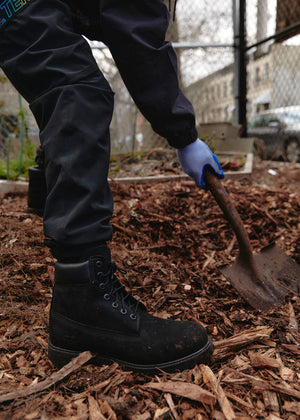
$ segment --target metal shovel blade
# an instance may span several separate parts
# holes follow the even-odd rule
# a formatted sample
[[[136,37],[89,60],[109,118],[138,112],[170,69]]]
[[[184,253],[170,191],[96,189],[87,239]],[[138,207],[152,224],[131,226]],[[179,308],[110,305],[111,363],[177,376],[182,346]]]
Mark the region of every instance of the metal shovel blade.
[[[221,272],[246,301],[255,309],[269,310],[275,305],[280,304],[288,293],[294,293],[299,294],[300,290],[300,266],[284,253],[285,252],[274,243],[262,249],[259,254],[253,254],[252,261],[244,261],[239,254],[233,266],[229,267],[221,268]]]
[[[249,238],[238,213],[227,192],[215,174],[208,168],[205,172],[205,182],[222,210],[226,218],[230,223],[238,240],[239,248],[239,254],[233,266],[229,267],[221,268],[221,272],[226,278],[240,294],[253,308],[261,310],[269,310],[275,305],[280,304],[288,293],[294,293],[299,294],[300,290],[300,266],[288,256],[277,245],[272,244],[262,249],[260,253],[256,254],[253,253]]]

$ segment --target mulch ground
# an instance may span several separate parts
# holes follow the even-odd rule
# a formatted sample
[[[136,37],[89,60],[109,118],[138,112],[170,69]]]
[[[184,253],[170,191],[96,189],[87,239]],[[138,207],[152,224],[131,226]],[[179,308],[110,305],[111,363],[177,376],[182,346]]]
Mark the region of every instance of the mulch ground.
[[[217,270],[222,264],[232,265],[239,250],[232,230],[209,192],[202,192],[189,181],[143,184],[125,184],[111,181],[115,202],[113,224],[115,233],[111,245],[113,260],[128,272],[121,281],[146,304],[149,311],[161,317],[176,319],[191,319],[205,325],[215,344],[215,350],[210,366],[200,365],[180,373],[159,372],[152,376],[125,371],[116,364],[98,367],[83,363],[90,358],[90,353],[83,353],[69,365],[58,371],[47,358],[48,315],[54,276],[53,259],[43,243],[42,219],[26,212],[27,194],[6,194],[0,198],[0,288],[1,292],[0,321],[0,419],[129,419],[133,420],[168,419],[281,419],[298,420],[300,415],[300,343],[299,320],[300,297],[289,293],[283,303],[269,311],[253,310]],[[227,180],[223,182],[235,203],[248,232],[255,252],[274,241],[291,257],[300,264],[300,169],[290,165],[275,166],[275,172],[269,173],[267,162],[254,166],[252,178],[239,181]]]

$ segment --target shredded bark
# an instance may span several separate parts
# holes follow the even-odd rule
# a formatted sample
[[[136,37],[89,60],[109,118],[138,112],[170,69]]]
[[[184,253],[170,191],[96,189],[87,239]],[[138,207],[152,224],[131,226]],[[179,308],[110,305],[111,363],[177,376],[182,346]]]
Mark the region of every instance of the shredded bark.
[[[85,363],[91,355],[83,354],[70,366],[57,371],[47,358],[48,316],[54,277],[54,260],[43,242],[42,219],[26,212],[27,194],[6,194],[0,197],[0,315],[0,418],[15,419],[56,419],[71,418],[148,420],[153,419],[277,419],[297,420],[300,415],[300,343],[299,320],[300,298],[291,292],[282,304],[267,312],[253,310],[223,277],[218,268],[225,264],[232,264],[238,253],[238,245],[231,229],[210,193],[200,190],[190,181],[178,179],[161,183],[122,183],[111,181],[115,204],[112,222],[115,232],[111,246],[113,260],[129,272],[121,280],[155,315],[173,319],[189,319],[203,324],[214,341],[215,351],[209,367],[201,365],[179,373],[158,373],[152,376],[124,371],[118,364],[96,367]],[[255,252],[273,241],[300,264],[300,185],[299,166],[262,163],[255,164],[252,177],[240,180],[224,180],[225,185],[234,201],[249,234]],[[275,166],[277,175],[268,174],[268,168]]]

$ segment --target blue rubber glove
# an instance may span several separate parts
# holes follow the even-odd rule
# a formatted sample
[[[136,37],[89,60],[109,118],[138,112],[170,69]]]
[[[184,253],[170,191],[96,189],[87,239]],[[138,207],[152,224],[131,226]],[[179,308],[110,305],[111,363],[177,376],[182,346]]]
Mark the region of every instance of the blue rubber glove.
[[[207,189],[204,179],[204,169],[208,164],[215,172],[219,178],[224,178],[224,173],[217,158],[206,144],[206,143],[199,139],[196,140],[196,141],[188,145],[181,149],[177,149],[177,154],[181,165],[184,172],[193,178],[197,186],[203,189]]]

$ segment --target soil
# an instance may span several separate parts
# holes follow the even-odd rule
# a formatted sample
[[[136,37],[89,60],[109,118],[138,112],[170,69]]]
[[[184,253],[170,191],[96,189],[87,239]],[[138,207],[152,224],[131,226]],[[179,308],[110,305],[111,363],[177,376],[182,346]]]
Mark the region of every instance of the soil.
[[[90,354],[83,353],[68,369],[57,370],[47,358],[48,315],[54,278],[54,259],[43,243],[42,218],[27,212],[27,193],[7,194],[0,197],[0,287],[1,291],[0,322],[0,419],[129,419],[133,420],[164,419],[282,419],[297,420],[300,415],[300,344],[299,319],[300,297],[290,292],[283,303],[268,311],[258,311],[250,307],[218,270],[221,265],[232,264],[239,250],[232,231],[210,193],[197,189],[192,181],[180,180],[161,183],[122,183],[110,180],[115,202],[113,219],[114,235],[111,245],[113,260],[128,273],[122,276],[122,281],[155,315],[173,319],[190,319],[203,324],[213,339],[215,350],[210,366],[199,365],[179,373],[159,372],[153,376],[125,371],[116,364],[98,367],[83,363]],[[255,252],[274,241],[291,257],[300,264],[300,170],[298,165],[255,161],[252,176],[238,180],[225,179],[224,183],[235,203],[248,232]]]

